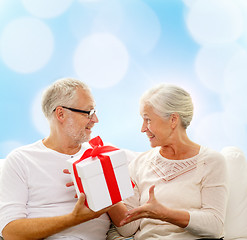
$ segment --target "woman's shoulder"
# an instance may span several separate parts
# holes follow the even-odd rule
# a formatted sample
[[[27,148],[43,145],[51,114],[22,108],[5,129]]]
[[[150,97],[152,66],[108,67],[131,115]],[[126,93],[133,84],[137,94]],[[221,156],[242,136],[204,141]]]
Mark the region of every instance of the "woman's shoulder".
[[[201,146],[201,148],[200,152],[198,156],[199,156],[198,162],[201,162],[206,165],[216,165],[221,166],[219,165],[224,165],[226,164],[225,159],[222,153],[219,152],[211,148],[203,146]]]
[[[139,154],[136,158],[131,161],[130,165],[133,166],[146,165],[147,163],[148,162],[152,160],[157,154],[159,150],[157,148],[153,148],[145,152],[139,153]]]

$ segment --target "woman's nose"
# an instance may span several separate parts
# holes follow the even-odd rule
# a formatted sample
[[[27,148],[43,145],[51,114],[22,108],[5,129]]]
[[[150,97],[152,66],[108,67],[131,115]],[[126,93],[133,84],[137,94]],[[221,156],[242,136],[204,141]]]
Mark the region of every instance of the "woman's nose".
[[[145,132],[147,129],[147,127],[144,121],[141,128],[141,132]]]

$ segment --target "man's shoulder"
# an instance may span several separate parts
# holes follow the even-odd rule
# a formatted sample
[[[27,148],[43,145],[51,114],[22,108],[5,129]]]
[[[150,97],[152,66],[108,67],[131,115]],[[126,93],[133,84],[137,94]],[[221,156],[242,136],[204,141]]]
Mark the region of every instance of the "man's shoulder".
[[[11,159],[13,157],[21,155],[31,153],[29,152],[34,152],[40,150],[42,147],[42,142],[43,141],[39,140],[33,143],[21,146],[13,150],[7,155],[6,159]]]

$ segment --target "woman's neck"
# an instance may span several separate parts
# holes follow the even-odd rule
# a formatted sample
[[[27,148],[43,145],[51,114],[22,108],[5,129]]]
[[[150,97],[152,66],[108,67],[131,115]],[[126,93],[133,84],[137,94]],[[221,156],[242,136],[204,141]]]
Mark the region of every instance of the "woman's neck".
[[[187,134],[183,134],[183,135],[178,136],[172,140],[169,144],[160,147],[160,154],[164,157],[170,159],[176,160],[180,160],[190,158],[198,154],[200,150],[200,145],[197,144],[193,142],[188,138]]]

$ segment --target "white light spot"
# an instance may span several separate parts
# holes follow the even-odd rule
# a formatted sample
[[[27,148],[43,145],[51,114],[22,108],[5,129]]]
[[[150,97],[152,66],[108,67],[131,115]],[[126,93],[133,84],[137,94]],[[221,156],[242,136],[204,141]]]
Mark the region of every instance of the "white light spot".
[[[184,3],[189,7],[190,7],[198,0],[183,0]]]
[[[41,102],[43,91],[42,91],[38,93],[35,98],[32,105],[31,114],[32,120],[34,125],[40,134],[44,137],[49,135],[49,126],[48,121],[45,117],[42,111]]]
[[[229,115],[225,113],[216,113],[203,117],[200,123],[196,126],[195,135],[195,141],[203,145],[210,147],[219,151],[224,147],[230,145],[242,147],[241,144],[246,142],[245,127],[243,123],[242,125],[234,115]]]
[[[233,44],[231,45],[227,45],[215,47],[203,47],[198,53],[195,63],[195,69],[200,81],[209,89],[215,92],[221,93],[224,89],[224,76],[225,70],[228,64],[231,60],[236,55],[243,50],[239,45]]]
[[[242,117],[238,117],[238,124],[236,125],[239,125],[239,123],[247,125],[247,103],[246,105],[247,100],[247,96],[242,94],[228,95],[230,94],[225,94],[221,96],[221,101],[224,108],[228,115],[240,116]],[[238,129],[238,126],[237,127]]]
[[[237,94],[241,94],[246,95],[247,83],[246,79],[247,79],[247,50],[243,50],[238,52],[231,60],[228,65],[225,71],[225,89],[227,93],[235,95]]]
[[[104,1],[102,0],[78,0],[78,2],[83,3],[92,3]]]
[[[42,68],[49,60],[53,51],[53,36],[50,30],[44,23],[39,20],[31,18],[20,18],[9,23],[5,28],[2,33],[1,46],[1,52],[3,60],[8,67],[15,71],[22,73],[31,73],[36,71]]]
[[[128,53],[125,47],[120,40],[119,40],[114,36],[110,34],[94,34],[82,40],[75,52],[74,59],[74,64],[75,70],[79,77],[90,86],[98,88],[105,88],[110,87],[116,84],[122,80],[128,68],[128,64],[129,60]]]
[[[25,8],[33,15],[37,17],[44,18],[51,18],[56,17],[60,15],[66,11],[69,7],[73,1],[71,0],[51,0],[53,1],[47,0],[22,0],[22,2]]]
[[[95,16],[92,21],[92,32],[109,32],[113,34],[119,34],[120,31],[121,33],[122,27],[121,29],[123,22],[123,8],[120,2],[118,1],[105,1],[104,4],[101,4],[101,7],[98,7]]]
[[[80,5],[69,14],[68,22],[72,33],[79,41],[90,33],[90,34],[97,33],[110,33],[118,36],[122,33],[123,15],[123,7],[121,1],[109,0],[101,0],[100,3],[92,1],[82,1],[82,4]],[[120,37],[122,41],[124,38]]]
[[[245,124],[247,124],[247,96],[246,92],[247,86],[247,80],[246,82],[247,76],[247,51],[243,50],[237,54],[232,58],[227,67],[225,71],[225,75],[224,90],[225,95],[222,98],[223,103],[228,112],[230,108],[233,114],[237,115],[235,116],[241,116],[241,119],[245,121]]]
[[[197,0],[190,9],[187,20],[187,24],[188,28],[194,39],[202,45],[207,44],[220,44],[229,43],[234,41],[238,39],[241,35],[243,31],[243,19],[242,14],[240,9],[233,1],[229,0]]]
[[[142,54],[146,54],[150,52],[156,45],[160,37],[161,31],[161,27],[160,22],[155,12],[146,4],[142,1],[137,0],[132,3],[132,1],[123,2],[123,6],[125,15],[121,28],[121,37],[126,43],[126,44],[132,48],[134,52],[138,52]]]
[[[244,31],[239,42],[241,42],[241,43],[246,49],[247,45],[247,33],[246,29],[247,23],[247,1],[245,0],[235,0],[235,2],[239,7],[241,9],[244,23]]]

